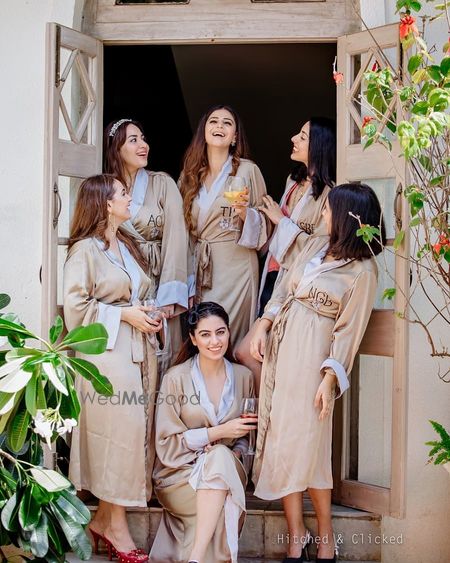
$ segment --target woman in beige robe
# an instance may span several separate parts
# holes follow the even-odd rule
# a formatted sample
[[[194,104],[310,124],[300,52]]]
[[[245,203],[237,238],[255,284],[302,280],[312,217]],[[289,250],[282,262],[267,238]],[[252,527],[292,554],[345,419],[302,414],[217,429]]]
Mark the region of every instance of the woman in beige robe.
[[[128,119],[123,119],[116,122],[110,122],[105,131],[105,171],[116,175],[127,187],[132,198],[130,209],[131,218],[121,226],[136,238],[148,263],[148,274],[156,283],[153,297],[159,307],[163,309],[168,319],[169,330],[166,334],[164,350],[159,353],[160,370],[163,374],[179,351],[181,343],[180,313],[186,310],[188,306],[187,263],[188,238],[183,216],[182,199],[176,184],[167,173],[149,171],[145,169],[148,163],[149,146],[145,138],[142,126],[139,122]]]
[[[71,447],[69,477],[77,488],[91,491],[99,500],[99,508],[90,526],[97,549],[100,539],[105,542],[110,552],[119,552],[125,562],[146,561],[148,556],[134,552],[136,547],[129,533],[125,511],[128,506],[146,506],[151,494],[151,475],[155,450],[149,439],[152,427],[154,396],[157,385],[157,370],[155,352],[146,336],[161,329],[161,322],[150,319],[146,312],[150,309],[139,305],[154,289],[154,281],[144,273],[145,262],[132,238],[117,230],[119,225],[129,218],[130,197],[122,184],[111,176],[103,175],[85,180],[80,188],[72,225],[68,254],[64,269],[64,314],[68,330],[94,322],[104,323],[109,335],[106,352],[98,356],[86,356],[110,381],[115,392],[112,397],[99,396],[82,376],[76,379],[76,386],[82,405],[79,426],[74,429]]]
[[[274,289],[281,281],[284,275],[311,236],[326,236],[326,228],[322,214],[328,194],[335,182],[336,170],[336,147],[335,124],[332,120],[321,117],[312,117],[291,140],[293,144],[291,159],[298,164],[287,180],[285,190],[279,205],[269,196],[264,197],[264,205],[257,210],[248,209],[244,206],[236,208],[244,223],[242,238],[250,244],[267,252],[260,285],[258,309],[261,315]],[[261,366],[250,354],[250,343],[257,325],[254,325],[236,349],[236,358],[254,372],[257,394],[259,390]],[[269,219],[272,226],[270,230],[258,227],[264,223],[265,217]]]
[[[245,514],[245,488],[247,476],[240,458],[247,450],[248,444],[246,436],[250,429],[256,429],[255,419],[240,419],[242,398],[254,397],[252,373],[246,368],[230,361],[225,357],[232,358],[229,343],[228,316],[220,305],[204,302],[195,306],[188,316],[189,339],[179,359],[180,363],[168,371],[162,382],[155,421],[157,458],[154,473],[154,490],[164,510],[149,559],[155,563],[185,563],[189,560],[201,563],[237,562],[238,536]]]
[[[255,208],[262,204],[266,189],[263,177],[257,165],[244,157],[249,153],[242,124],[236,112],[228,106],[214,106],[202,117],[192,142],[187,151],[180,180],[180,189],[183,197],[184,215],[190,232],[192,280],[195,284],[195,301],[210,300],[220,303],[229,314],[232,344],[236,345],[248,331],[256,316],[257,308],[259,271],[256,246],[249,243],[231,228],[242,229],[242,221],[236,216],[234,207],[224,196],[226,179],[231,175],[245,178],[250,207]],[[266,227],[266,221],[260,221],[257,233],[263,238]]]
[[[290,545],[287,560],[302,561],[302,548],[307,538],[301,511],[301,492],[308,489],[317,514],[319,535],[318,562],[331,562],[333,555],[331,512],[331,496],[332,482],[331,459],[332,421],[334,387],[338,386],[338,397],[349,387],[348,376],[372,311],[377,283],[377,270],[373,255],[381,252],[381,245],[375,239],[369,247],[357,234],[358,222],[349,212],[359,216],[362,223],[381,227],[381,240],[385,239],[380,206],[375,194],[367,185],[347,184],[331,189],[324,215],[330,237],[313,237],[296,259],[266,307],[251,344],[251,351],[256,359],[263,362],[257,444],[253,478],[256,485],[255,495],[268,500],[282,498],[290,535],[304,540]]]

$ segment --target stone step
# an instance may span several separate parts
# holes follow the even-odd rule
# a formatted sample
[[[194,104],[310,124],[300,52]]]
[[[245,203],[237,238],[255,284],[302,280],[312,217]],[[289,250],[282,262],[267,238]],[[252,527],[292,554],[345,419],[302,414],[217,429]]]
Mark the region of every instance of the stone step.
[[[239,558],[237,563],[279,563],[282,559],[271,559],[249,558]],[[105,555],[94,555],[89,561],[96,563],[108,561],[108,557]],[[67,554],[66,560],[70,563],[82,563],[82,560],[78,558],[73,554]],[[357,562],[353,561],[351,562],[339,559],[339,563],[373,563],[369,561],[359,561]]]
[[[239,552],[240,556],[254,562],[258,560],[281,560],[285,556],[289,539],[285,520],[280,501],[266,502],[249,495],[247,499],[247,517],[239,542],[240,547]],[[336,540],[339,546],[340,560],[357,561],[381,561],[381,546],[379,542],[381,535],[381,519],[379,515],[332,504],[332,517]],[[137,545],[146,549],[150,548],[157,530],[162,510],[154,500],[148,508],[131,508],[127,510],[130,529]],[[310,500],[306,498],[304,504],[304,516],[306,525],[314,536],[317,534],[317,520]],[[314,559],[316,551],[314,542],[310,547],[310,556]],[[90,510],[95,513],[96,506],[88,503]]]

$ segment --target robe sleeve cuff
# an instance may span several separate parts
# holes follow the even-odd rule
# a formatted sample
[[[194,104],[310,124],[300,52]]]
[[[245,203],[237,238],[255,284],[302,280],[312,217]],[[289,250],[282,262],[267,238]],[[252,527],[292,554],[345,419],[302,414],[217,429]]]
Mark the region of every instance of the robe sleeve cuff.
[[[331,358],[327,358],[322,364],[320,369],[321,373],[325,368],[331,368],[336,375],[340,392],[336,397],[337,398],[341,397],[342,395],[350,386],[348,377],[346,371],[343,366],[339,362]]]
[[[281,305],[273,305],[268,308],[265,309],[264,313],[261,318],[266,319],[272,322],[273,322],[281,307]]]
[[[252,208],[248,208],[242,230],[242,234],[237,242],[238,245],[251,249],[257,249],[258,247],[260,235],[262,227],[262,219],[260,213],[256,209]]]
[[[187,284],[179,281],[171,281],[159,285],[157,295],[157,299],[159,306],[173,305],[177,305],[177,304],[186,309],[188,308],[188,288]]]
[[[194,451],[200,450],[210,443],[206,426],[202,428],[190,429],[183,433],[185,442],[188,448]]]
[[[108,333],[108,340],[106,349],[110,350],[114,349],[121,321],[121,307],[105,304],[101,302],[98,302],[98,311],[97,322],[98,322],[104,325]]]
[[[294,241],[302,230],[288,217],[283,217],[278,224],[276,228],[269,246],[269,250],[276,260],[281,263],[286,253]]]
[[[195,274],[190,274],[188,277],[187,281],[188,289],[188,297],[191,297],[195,296],[196,292]]]

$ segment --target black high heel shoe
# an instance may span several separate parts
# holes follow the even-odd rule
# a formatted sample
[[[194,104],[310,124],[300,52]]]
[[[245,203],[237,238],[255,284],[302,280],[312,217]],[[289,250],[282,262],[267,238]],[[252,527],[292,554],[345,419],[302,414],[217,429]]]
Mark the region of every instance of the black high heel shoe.
[[[321,558],[317,557],[316,562],[317,563],[336,563],[337,560],[339,555],[339,549],[337,545],[335,543],[334,549],[334,553],[333,558]]]
[[[309,561],[309,545],[313,540],[310,530],[306,529],[302,544],[302,551],[300,556],[296,558],[290,557],[285,557],[282,563],[304,563],[306,557],[306,561]]]

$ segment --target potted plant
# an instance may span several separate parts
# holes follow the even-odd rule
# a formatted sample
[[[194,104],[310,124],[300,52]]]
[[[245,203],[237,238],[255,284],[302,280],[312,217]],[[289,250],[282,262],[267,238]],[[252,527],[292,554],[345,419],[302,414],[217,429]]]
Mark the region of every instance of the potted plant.
[[[78,424],[81,407],[74,385],[75,378],[80,376],[88,379],[99,394],[110,396],[114,392],[110,383],[99,371],[95,365],[83,359],[67,356],[68,351],[79,351],[85,354],[101,354],[106,350],[107,332],[103,325],[97,323],[75,329],[63,336],[63,321],[59,316],[49,332],[48,341],[30,332],[13,313],[2,313],[0,317],[0,548],[0,561],[7,560],[15,552],[15,560],[33,559],[37,561],[56,563],[65,561],[65,553],[72,550],[83,560],[91,557],[91,544],[84,530],[90,519],[90,512],[77,496],[73,484],[60,472],[43,467],[43,442],[50,446]],[[7,306],[11,300],[3,293],[0,297],[0,308]],[[38,347],[32,347],[28,341],[35,341]]]
[[[430,422],[436,432],[440,436],[440,441],[429,441],[425,443],[432,448],[429,453],[429,463],[433,462],[436,465],[442,465],[450,474],[450,436],[444,427],[436,421],[430,420]]]

